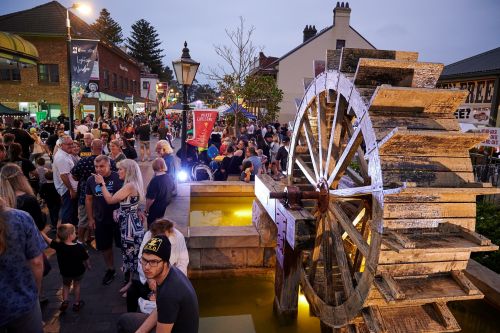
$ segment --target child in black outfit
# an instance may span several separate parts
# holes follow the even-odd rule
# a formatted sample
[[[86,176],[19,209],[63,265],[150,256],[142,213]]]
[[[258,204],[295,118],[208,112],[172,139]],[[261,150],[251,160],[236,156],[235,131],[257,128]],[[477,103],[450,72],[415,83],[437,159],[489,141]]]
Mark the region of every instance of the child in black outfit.
[[[53,171],[48,170],[45,175],[46,182],[41,185],[39,193],[41,198],[44,200],[48,208],[52,227],[56,229],[59,215],[59,211],[61,206],[61,199],[55,187],[53,180]]]
[[[63,301],[60,307],[60,311],[64,312],[67,308],[69,304],[68,298],[71,285],[73,283],[73,288],[75,300],[73,307],[73,311],[77,312],[83,307],[84,301],[80,299],[80,281],[82,280],[86,267],[90,270],[89,256],[83,245],[79,243],[75,243],[76,236],[75,227],[71,224],[61,224],[57,230],[57,236],[58,240],[52,240],[42,231],[42,235],[47,243],[56,251],[58,263],[63,282]]]

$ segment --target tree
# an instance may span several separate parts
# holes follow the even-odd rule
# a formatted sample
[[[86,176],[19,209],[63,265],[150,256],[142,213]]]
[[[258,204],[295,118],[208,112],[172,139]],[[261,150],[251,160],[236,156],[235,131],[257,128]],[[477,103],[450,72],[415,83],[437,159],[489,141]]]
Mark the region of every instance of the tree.
[[[162,60],[163,54],[162,56],[163,49],[160,48],[161,42],[159,39],[159,35],[154,27],[147,21],[143,19],[140,19],[132,25],[131,37],[126,40],[129,48],[129,52],[133,57],[151,68],[152,73],[160,75],[163,69]]]
[[[91,26],[100,37],[112,43],[117,44],[121,44],[124,40],[123,41],[122,29],[120,25],[115,21],[113,19],[110,15],[109,11],[105,7],[100,11],[100,15],[97,19]]]
[[[161,72],[159,75],[159,80],[162,82],[166,82],[170,85],[173,80],[174,80],[172,68],[171,70],[169,66],[164,66],[166,67],[163,67]]]
[[[247,29],[245,26],[245,21],[243,17],[239,17],[240,23],[235,30],[230,30],[226,29],[225,32],[230,41],[230,45],[215,45],[214,48],[216,53],[222,60],[224,64],[218,64],[216,68],[209,68],[208,73],[204,73],[208,79],[216,81],[222,94],[225,98],[226,102],[234,102],[237,98],[242,97],[242,88],[246,78],[251,71],[253,62],[261,48],[259,48],[252,43],[252,37],[255,27],[251,26]],[[235,119],[235,133],[238,134],[238,123]]]
[[[266,76],[254,75],[246,77],[245,83],[242,89],[242,94],[247,104],[247,105],[265,109],[267,110],[264,114],[260,114],[259,118],[262,122],[267,123],[276,120],[280,109],[278,105],[282,101],[283,95],[282,90],[278,88],[276,81],[272,76]]]

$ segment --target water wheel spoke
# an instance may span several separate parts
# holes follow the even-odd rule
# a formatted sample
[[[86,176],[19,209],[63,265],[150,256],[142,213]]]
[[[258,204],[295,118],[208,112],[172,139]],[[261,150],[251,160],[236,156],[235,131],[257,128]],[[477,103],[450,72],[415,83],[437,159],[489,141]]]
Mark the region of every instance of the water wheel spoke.
[[[295,160],[295,162],[309,182],[313,185],[316,185],[317,181],[315,180],[318,179],[314,177],[314,171],[310,169],[301,157],[297,156]]]
[[[353,134],[350,139],[337,162],[334,169],[328,178],[327,182],[329,186],[335,188],[338,184],[338,182],[348,167],[352,160],[358,148],[362,142],[363,138],[361,130],[361,127],[358,127]],[[357,184],[359,179],[353,179]]]
[[[368,257],[369,249],[369,245],[364,239],[362,235],[356,228],[353,224],[353,221],[350,220],[347,215],[339,205],[339,204],[334,202],[329,204],[329,212],[335,217],[338,222],[342,227],[359,250],[363,256]]]
[[[317,120],[318,126],[318,141],[319,145],[318,150],[319,161],[320,175],[323,175],[326,163],[326,157],[327,153],[326,148],[328,143],[327,136],[327,131],[326,108],[324,96],[323,99],[321,94],[317,96],[316,101]]]
[[[316,229],[315,244],[311,255],[310,262],[309,281],[311,281],[311,284],[314,285],[314,283],[317,267],[318,262],[320,255],[320,251],[321,245],[323,238],[324,228],[324,224],[318,215],[317,225]]]
[[[332,199],[345,198],[349,198],[361,196],[371,195],[373,191],[373,190],[372,186],[358,186],[360,187],[346,188],[331,190],[329,190],[330,195]]]
[[[324,224],[324,228],[322,246],[323,253],[324,271],[326,282],[325,296],[325,300],[327,304],[333,304],[335,297],[335,291],[333,279],[333,269],[334,261],[332,230],[331,231],[330,226],[329,218],[325,214],[321,222]]]
[[[362,204],[359,210],[354,216],[355,216],[352,222],[352,224],[355,228],[361,221],[366,221],[367,213],[367,209]],[[342,239],[346,239],[348,235],[347,232],[344,232],[342,236]],[[363,234],[363,232],[360,233]]]
[[[325,179],[333,170],[334,164],[331,160],[336,161],[338,158],[340,147],[342,127],[345,111],[347,106],[344,100],[342,99],[340,94],[337,94],[337,100],[335,106],[335,112],[331,130],[330,135],[325,166],[325,174],[324,172]]]
[[[315,177],[315,179],[319,179],[319,168],[318,157],[316,153],[315,155],[315,148],[317,145],[317,143],[314,136],[309,119],[307,115],[304,115],[304,118],[306,118],[303,123],[304,134],[309,151],[308,151],[311,158],[312,163]]]
[[[367,183],[371,180],[370,179],[368,171],[368,164],[365,158],[365,154],[360,144],[357,150],[357,158],[360,168],[360,172],[366,184]],[[346,127],[348,132],[351,137],[355,131],[353,127],[351,122],[346,122]]]
[[[337,264],[340,271],[342,283],[344,291],[346,297],[348,297],[353,293],[354,289],[352,281],[352,275],[351,271],[349,267],[349,262],[345,250],[343,241],[341,235],[341,231],[339,226],[337,220],[330,217],[328,220],[329,224],[330,234],[333,241],[333,247],[336,258]]]

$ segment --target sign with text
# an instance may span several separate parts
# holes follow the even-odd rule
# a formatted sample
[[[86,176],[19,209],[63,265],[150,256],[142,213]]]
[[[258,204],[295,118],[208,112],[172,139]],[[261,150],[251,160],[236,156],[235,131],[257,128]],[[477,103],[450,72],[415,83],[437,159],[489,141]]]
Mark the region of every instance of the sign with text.
[[[455,116],[460,123],[465,123],[481,125],[488,125],[489,121],[491,104],[493,96],[495,79],[486,79],[484,80],[466,81],[448,82],[442,83],[437,86],[439,88],[468,90],[469,94],[464,103],[458,109],[455,113]]]
[[[204,148],[208,147],[208,142],[212,132],[213,127],[218,115],[218,110],[193,110],[194,136],[193,138],[186,141],[191,145]]]
[[[483,128],[481,129],[481,133],[488,133],[489,135],[488,139],[481,143],[482,146],[496,147],[500,146],[499,142],[499,138],[500,128],[496,128],[488,127],[487,128]]]
[[[86,91],[90,91],[88,86],[90,79],[95,79],[99,80],[98,66],[98,58],[97,51],[98,41],[88,40],[72,40],[71,45],[71,53],[70,57],[71,71],[71,93],[73,101],[73,107],[76,109],[80,102]],[[98,93],[98,88],[96,87],[92,92]]]

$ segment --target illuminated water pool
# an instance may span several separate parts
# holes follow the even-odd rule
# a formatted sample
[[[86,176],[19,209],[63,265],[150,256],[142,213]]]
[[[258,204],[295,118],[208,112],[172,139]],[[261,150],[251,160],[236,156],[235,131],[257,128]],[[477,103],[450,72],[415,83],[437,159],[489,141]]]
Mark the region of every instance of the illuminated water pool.
[[[247,226],[252,225],[252,206],[254,197],[207,197],[191,197],[190,206],[190,226]]]

